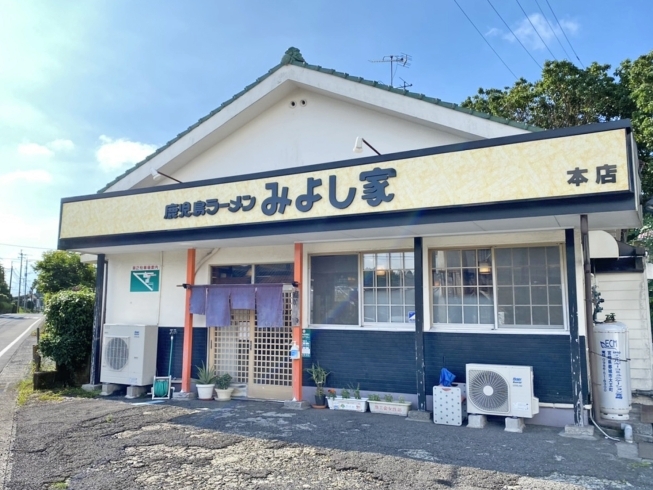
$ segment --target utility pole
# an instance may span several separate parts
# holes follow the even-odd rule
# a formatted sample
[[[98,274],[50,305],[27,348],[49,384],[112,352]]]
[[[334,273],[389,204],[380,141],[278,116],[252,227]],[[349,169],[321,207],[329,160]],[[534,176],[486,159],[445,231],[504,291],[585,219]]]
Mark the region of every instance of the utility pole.
[[[12,300],[11,302],[13,302],[12,297],[11,298],[12,294],[11,292],[12,290],[13,270],[13,261],[12,259],[10,266],[10,280],[9,284],[10,300]]]
[[[27,308],[27,284],[28,264],[28,259],[26,258],[25,270],[25,274],[24,279],[25,280],[24,287],[24,296],[25,296],[23,304],[25,311]]]
[[[18,277],[18,285],[17,308],[17,313],[19,313],[20,307],[21,286],[22,269],[23,261],[23,253],[21,249],[20,256],[20,267]]]

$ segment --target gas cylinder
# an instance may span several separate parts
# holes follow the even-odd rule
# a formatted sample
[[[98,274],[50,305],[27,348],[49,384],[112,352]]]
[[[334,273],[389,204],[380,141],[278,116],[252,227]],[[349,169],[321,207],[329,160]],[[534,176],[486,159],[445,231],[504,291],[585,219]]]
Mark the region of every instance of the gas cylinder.
[[[600,392],[594,394],[599,396],[601,417],[611,420],[628,420],[631,407],[631,399],[630,364],[627,326],[622,322],[616,322],[595,323],[593,330],[594,335],[593,346],[593,359],[596,363],[595,372],[597,378],[592,387]]]

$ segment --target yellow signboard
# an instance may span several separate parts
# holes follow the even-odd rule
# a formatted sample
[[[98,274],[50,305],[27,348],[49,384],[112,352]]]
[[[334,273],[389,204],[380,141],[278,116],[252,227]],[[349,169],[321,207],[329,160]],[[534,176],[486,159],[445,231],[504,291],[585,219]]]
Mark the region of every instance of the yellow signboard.
[[[336,216],[363,215],[382,212],[405,211],[549,198],[561,198],[630,190],[628,148],[625,128],[605,131],[534,140],[391,160],[347,166],[320,166],[309,171],[297,168],[297,173],[276,175],[187,187],[175,188],[64,200],[62,206],[60,238],[91,237],[192,229],[207,227],[264,223]]]

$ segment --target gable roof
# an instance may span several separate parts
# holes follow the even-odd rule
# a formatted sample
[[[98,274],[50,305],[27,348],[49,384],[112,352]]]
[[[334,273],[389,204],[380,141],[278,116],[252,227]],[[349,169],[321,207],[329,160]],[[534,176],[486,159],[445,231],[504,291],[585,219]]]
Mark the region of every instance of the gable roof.
[[[102,193],[131,173],[171,146],[180,139],[251,90],[281,68],[287,65],[291,65],[326,74],[332,75],[343,79],[422,101],[502,124],[529,131],[541,131],[541,128],[466,108],[454,103],[445,102],[440,99],[427,96],[423,94],[389,86],[385,84],[340,72],[317,65],[308,64],[303,57],[299,49],[290,46],[283,56],[280,62],[265,74],[223,103],[215,109],[159,148],[153,153],[118,176],[97,192]]]

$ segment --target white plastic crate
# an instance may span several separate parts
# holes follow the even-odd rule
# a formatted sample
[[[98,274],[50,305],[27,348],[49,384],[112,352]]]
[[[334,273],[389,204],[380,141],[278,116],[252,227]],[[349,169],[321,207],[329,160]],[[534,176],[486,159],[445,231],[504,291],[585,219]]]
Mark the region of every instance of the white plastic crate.
[[[437,424],[461,426],[467,415],[466,392],[466,385],[463,383],[454,383],[452,387],[436,386],[433,387],[433,421]]]

